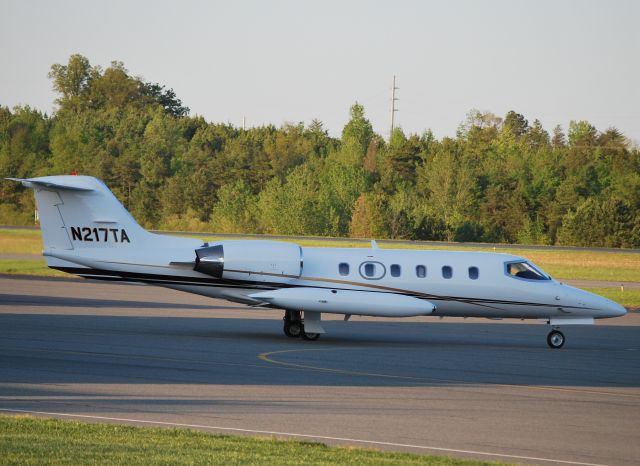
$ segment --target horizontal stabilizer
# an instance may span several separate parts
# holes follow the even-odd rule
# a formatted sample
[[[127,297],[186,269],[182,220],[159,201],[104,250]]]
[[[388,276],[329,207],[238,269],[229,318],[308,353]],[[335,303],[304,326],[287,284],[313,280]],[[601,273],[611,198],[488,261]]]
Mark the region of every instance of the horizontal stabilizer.
[[[11,178],[5,178],[8,180],[19,182],[25,186],[31,188],[39,187],[64,190],[81,191],[92,191],[95,189],[86,184],[82,178],[79,178],[70,182],[54,182],[50,181],[45,178],[33,178],[29,179]]]

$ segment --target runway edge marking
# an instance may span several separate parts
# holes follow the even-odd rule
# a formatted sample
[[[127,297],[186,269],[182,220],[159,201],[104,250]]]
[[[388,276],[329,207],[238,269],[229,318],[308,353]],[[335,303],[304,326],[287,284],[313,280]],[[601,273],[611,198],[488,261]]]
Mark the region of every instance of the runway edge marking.
[[[456,453],[494,457],[567,464],[581,466],[608,466],[603,464],[579,462],[573,461],[497,453],[429,446],[349,438],[285,432],[248,429],[220,426],[214,426],[198,424],[177,423],[164,421],[157,421],[89,415],[63,413],[28,410],[0,408],[0,412],[34,414],[38,415],[77,418],[135,423],[164,426],[237,432],[265,435],[293,437],[364,444],[436,451],[448,453]]]

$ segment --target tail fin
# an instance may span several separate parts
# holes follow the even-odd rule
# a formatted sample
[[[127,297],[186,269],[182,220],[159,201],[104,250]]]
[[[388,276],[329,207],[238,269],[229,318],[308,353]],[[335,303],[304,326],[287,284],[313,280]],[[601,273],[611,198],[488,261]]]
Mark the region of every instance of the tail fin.
[[[35,191],[45,251],[52,250],[74,250],[88,248],[134,247],[134,244],[147,244],[153,235],[140,227],[129,213],[106,186],[99,180],[92,176],[51,176],[27,179],[9,179],[20,182]]]

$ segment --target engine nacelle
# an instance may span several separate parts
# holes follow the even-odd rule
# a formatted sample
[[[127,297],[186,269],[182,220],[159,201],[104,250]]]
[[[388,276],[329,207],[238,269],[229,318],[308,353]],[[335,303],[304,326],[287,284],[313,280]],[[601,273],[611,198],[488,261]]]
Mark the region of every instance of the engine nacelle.
[[[194,270],[217,278],[258,281],[271,281],[280,283],[299,278],[302,272],[303,263],[302,250],[300,246],[294,244],[272,241],[224,241],[214,245],[196,249],[196,259]]]

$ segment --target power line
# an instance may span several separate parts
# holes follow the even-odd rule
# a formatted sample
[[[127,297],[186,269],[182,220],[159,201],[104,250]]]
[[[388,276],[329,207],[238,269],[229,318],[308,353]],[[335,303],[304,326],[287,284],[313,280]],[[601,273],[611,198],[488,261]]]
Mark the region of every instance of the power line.
[[[399,110],[395,108],[395,104],[398,99],[395,96],[395,91],[399,89],[396,85],[396,77],[394,74],[391,89],[391,98],[390,121],[390,130],[389,137],[390,139],[393,133],[395,118],[395,113]]]

